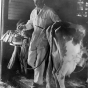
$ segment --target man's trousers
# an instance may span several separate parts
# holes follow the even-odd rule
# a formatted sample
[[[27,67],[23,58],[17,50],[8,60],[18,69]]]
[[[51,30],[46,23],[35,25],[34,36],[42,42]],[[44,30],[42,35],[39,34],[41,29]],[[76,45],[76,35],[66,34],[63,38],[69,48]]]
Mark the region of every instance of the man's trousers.
[[[44,68],[45,68],[45,60],[43,61],[43,59],[45,59],[46,51],[47,49],[46,49],[47,47],[41,47],[41,48],[37,48],[36,50],[31,51],[29,47],[29,53],[28,53],[28,63],[32,68],[36,68],[36,69],[34,69],[34,82],[41,85],[43,84],[43,74],[44,74]],[[43,61],[43,62],[42,61]],[[42,64],[41,63],[42,63]],[[40,64],[41,64],[41,65]],[[40,66],[39,65],[40,65]],[[37,68],[36,67],[37,67]]]

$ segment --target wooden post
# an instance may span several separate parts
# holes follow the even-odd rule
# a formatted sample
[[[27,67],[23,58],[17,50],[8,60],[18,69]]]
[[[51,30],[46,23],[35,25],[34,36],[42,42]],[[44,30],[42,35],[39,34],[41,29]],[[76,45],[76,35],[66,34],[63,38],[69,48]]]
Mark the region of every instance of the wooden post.
[[[3,34],[4,24],[4,0],[0,0],[0,14],[1,12],[0,17],[0,39]],[[3,49],[3,44],[1,40],[0,43],[0,81],[1,83],[1,79],[2,69],[2,61]]]
[[[1,52],[1,40],[0,43],[0,82],[1,80],[1,57],[2,59]],[[1,13],[0,15],[0,39],[1,37]],[[0,1],[0,14],[1,12],[1,0]]]

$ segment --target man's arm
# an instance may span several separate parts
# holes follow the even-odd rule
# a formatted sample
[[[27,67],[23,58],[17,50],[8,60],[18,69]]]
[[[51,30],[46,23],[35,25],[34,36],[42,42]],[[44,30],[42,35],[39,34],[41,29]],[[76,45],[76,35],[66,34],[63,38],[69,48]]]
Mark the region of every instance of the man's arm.
[[[30,20],[28,20],[26,24],[21,26],[23,28],[21,32],[21,35],[24,36],[27,34],[29,34],[29,31],[32,30],[33,30],[33,10],[30,15]]]
[[[61,20],[54,10],[52,9],[49,10],[50,17],[53,22],[57,22],[61,21]]]
[[[25,30],[29,30],[33,29],[33,23],[31,19],[29,20],[28,21],[24,26]]]
[[[56,13],[53,9],[50,9],[49,13],[50,17],[53,22],[52,29],[57,29],[59,26],[60,24],[61,26],[61,22],[62,22],[58,15]],[[58,23],[59,25],[57,26]]]
[[[26,30],[30,30],[33,29],[33,22],[34,14],[34,10],[33,10],[30,15],[30,21],[29,19],[25,25]]]
[[[24,31],[33,29],[33,10],[30,15],[30,19],[28,20],[26,24],[19,23],[21,24],[17,25],[17,29],[21,31]]]

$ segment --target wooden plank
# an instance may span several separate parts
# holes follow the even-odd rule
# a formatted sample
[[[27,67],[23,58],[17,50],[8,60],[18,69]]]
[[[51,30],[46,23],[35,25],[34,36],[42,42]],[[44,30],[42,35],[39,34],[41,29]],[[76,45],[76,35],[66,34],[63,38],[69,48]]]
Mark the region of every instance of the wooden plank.
[[[32,0],[13,0],[9,1],[8,14],[8,19],[13,19],[11,20],[20,19],[20,16],[24,15],[24,13],[29,13],[27,12],[31,9],[33,9],[33,5],[34,5]]]
[[[20,13],[22,12],[26,9],[15,9],[11,8],[10,7],[9,12],[10,12],[14,13],[12,12],[17,13],[17,12]]]
[[[10,20],[14,19],[15,20],[19,20],[21,18],[18,16],[14,16],[10,15],[12,16],[8,16],[9,21]]]
[[[19,6],[21,5],[11,5],[13,4],[9,5],[9,9],[12,8],[19,9],[26,8],[25,5]]]

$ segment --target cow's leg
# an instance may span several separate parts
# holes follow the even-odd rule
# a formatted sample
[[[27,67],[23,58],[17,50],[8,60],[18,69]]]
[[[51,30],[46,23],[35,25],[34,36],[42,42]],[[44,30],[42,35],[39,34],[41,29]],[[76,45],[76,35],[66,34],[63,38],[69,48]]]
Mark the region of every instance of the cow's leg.
[[[60,86],[60,88],[65,88],[65,77],[66,75],[70,75],[74,70],[76,65],[72,62],[65,62],[64,64],[63,62],[62,68],[60,70],[58,75],[57,76],[58,81]]]
[[[52,73],[54,78],[56,88],[59,88],[59,85],[56,74],[56,68],[57,70],[60,65],[59,63],[61,63],[59,59],[57,58],[60,58],[60,54],[59,56],[58,51],[54,52],[53,53],[53,57],[54,59],[53,60],[54,68]]]
[[[65,82],[64,84],[65,78],[65,76],[67,72],[68,69],[63,63],[62,67],[57,75],[58,83],[59,81],[60,88],[65,88]]]
[[[46,78],[46,88],[51,88],[51,84],[50,86],[51,83],[52,78],[51,80],[52,77],[52,68],[50,64],[49,63],[50,66],[48,68]]]
[[[61,88],[65,88],[65,82],[64,84],[65,76],[61,73],[60,72],[58,76],[57,76],[60,87]]]
[[[49,75],[47,75],[46,78],[46,88],[50,88],[50,82]]]
[[[52,66],[51,55],[49,58],[49,62],[46,75],[46,88],[51,88],[51,84],[50,86],[51,83],[52,77],[52,70],[53,70]]]
[[[58,88],[59,88],[59,85],[56,74],[56,71],[54,71],[54,68],[52,73],[54,78],[55,83],[55,87]]]

